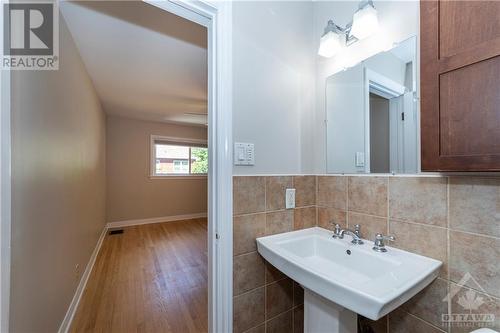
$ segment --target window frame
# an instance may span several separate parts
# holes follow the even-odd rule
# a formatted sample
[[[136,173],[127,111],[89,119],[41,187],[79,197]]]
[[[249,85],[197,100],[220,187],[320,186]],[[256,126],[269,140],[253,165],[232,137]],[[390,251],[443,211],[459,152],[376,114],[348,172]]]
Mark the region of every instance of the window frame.
[[[156,148],[155,146],[158,141],[163,141],[166,143],[172,143],[173,145],[188,146],[189,148],[189,157],[191,157],[191,148],[196,147],[203,147],[208,149],[207,140],[172,137],[157,135],[150,135],[150,179],[197,179],[207,179],[208,174],[191,174],[191,166],[190,159],[188,160],[189,174],[167,174],[163,175],[159,174],[156,174]]]

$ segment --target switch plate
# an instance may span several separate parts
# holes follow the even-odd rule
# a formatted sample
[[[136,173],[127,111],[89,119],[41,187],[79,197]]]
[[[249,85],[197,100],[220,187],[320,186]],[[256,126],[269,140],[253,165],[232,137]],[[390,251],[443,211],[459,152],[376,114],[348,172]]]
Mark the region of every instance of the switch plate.
[[[286,202],[286,209],[291,209],[295,208],[295,194],[296,190],[294,189],[286,189],[286,196],[285,194]]]
[[[250,143],[242,143],[236,142],[234,145],[234,165],[246,165],[244,166],[254,165],[254,144]]]

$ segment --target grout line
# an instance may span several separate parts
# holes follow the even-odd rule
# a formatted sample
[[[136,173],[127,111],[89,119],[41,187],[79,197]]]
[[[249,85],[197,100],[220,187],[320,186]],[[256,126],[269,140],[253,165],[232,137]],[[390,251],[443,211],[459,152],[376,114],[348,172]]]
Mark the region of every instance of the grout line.
[[[389,225],[390,217],[390,178],[387,178],[387,184],[386,203],[386,209],[387,207],[386,216],[386,229],[387,235],[391,235],[390,232],[390,223]]]
[[[234,213],[233,218],[238,217],[251,216],[253,215],[264,214],[267,212],[265,211],[261,211],[257,212],[253,212],[240,214],[235,214]]]
[[[284,209],[279,209],[275,210],[254,212],[239,214],[235,214],[234,213],[233,218],[238,217],[250,216],[255,215],[262,214],[279,212],[292,211],[296,209],[310,208],[314,208],[317,206],[315,205],[308,205],[306,206],[301,206],[290,209],[282,208]],[[328,208],[330,207],[325,207]]]
[[[314,178],[315,185],[315,189],[314,193],[315,197],[314,204],[316,212],[316,217],[315,226],[318,227],[319,225],[319,214],[317,202],[318,202],[318,178],[316,175]],[[292,322],[293,320],[293,315],[292,317]]]
[[[447,332],[445,331],[441,328],[421,318],[404,310],[403,310],[406,314],[413,317],[418,320],[423,322],[430,326],[435,328],[442,332],[446,332],[445,333]]]
[[[268,283],[266,282],[265,281],[263,285],[260,285],[256,287],[245,291],[239,294],[235,295],[233,293],[233,298],[248,294],[249,293],[257,290],[261,288],[265,288],[269,286],[277,283],[287,279],[287,278],[291,280],[293,284],[293,281],[295,281],[287,276],[283,277],[285,278],[281,278]],[[265,300],[266,302],[267,295],[265,295]],[[293,288],[292,291],[293,293]],[[293,302],[293,297],[292,300]]]
[[[450,228],[450,177],[446,177],[447,179],[447,254],[446,252],[447,258],[446,257],[447,263],[447,280],[448,278],[447,286],[448,290],[447,297],[448,306],[447,308],[448,314],[451,314],[451,303],[452,301],[450,296],[451,284],[450,286],[451,271],[450,267],[451,261],[450,262],[451,255],[451,251]],[[448,328],[449,332],[451,328]]]
[[[247,255],[256,253],[257,255],[258,253],[258,251],[254,250],[252,251],[240,254],[233,256],[233,258],[239,257]]]
[[[453,229],[449,229],[450,232],[454,232],[463,233],[479,237],[482,237],[491,239],[496,240],[500,240],[500,237],[493,236],[489,235],[476,233],[468,231],[459,230]]]
[[[287,313],[293,311],[296,307],[292,306],[291,308],[274,316],[269,318],[270,319],[265,320],[266,325],[267,323],[268,322],[282,315]],[[292,316],[293,316],[293,312],[292,312]],[[293,326],[293,321],[292,324]],[[293,317],[291,318],[293,319]]]
[[[451,301],[452,303],[451,290],[451,281],[448,279],[446,282],[446,286],[447,296],[446,294],[448,304],[447,309],[448,314],[451,314],[452,312],[452,308]],[[448,327],[448,332],[451,332],[451,327]],[[449,268],[448,270],[448,276],[449,274]]]
[[[235,255],[233,255],[233,259],[238,257],[254,253],[258,253],[258,251],[254,250],[251,251],[242,253]]]
[[[264,305],[263,303],[264,309],[264,320],[265,328],[264,326],[265,332],[267,329],[265,322],[266,324],[267,315],[268,317],[267,310],[267,289],[266,278],[266,274],[264,277],[264,287],[263,285],[264,291]],[[264,270],[264,275],[266,272],[266,270]]]
[[[471,290],[476,291],[484,295],[488,296],[488,297],[497,301],[500,302],[500,297],[493,295],[490,294],[484,290],[477,289],[469,286],[458,284],[457,282],[450,280],[449,279],[450,288],[451,290],[451,284],[453,284],[461,288],[467,289]]]
[[[243,296],[255,291],[261,288],[265,288],[266,286],[267,285],[262,285],[260,286],[259,286],[255,288],[248,290],[237,295],[236,296],[233,292],[233,299],[237,297]],[[265,290],[264,291],[265,293]]]
[[[346,179],[345,192],[346,200],[345,204],[346,210],[345,208],[346,214],[346,227],[349,228],[349,183],[350,177],[347,177]]]
[[[315,205],[309,205],[305,206],[300,206],[293,208],[295,209],[310,208],[314,208],[317,206]]]
[[[267,190],[267,185],[269,178],[270,177],[264,177],[264,211],[267,212],[267,194],[268,188]]]
[[[422,173],[404,174],[382,173],[378,174],[372,173],[306,173],[302,174],[296,173],[286,174],[288,173],[280,174],[281,173],[273,174],[264,173],[260,174],[235,174],[231,177],[235,178],[239,177],[243,178],[248,177],[298,177],[311,176],[334,177],[381,177],[404,178],[440,178],[448,176],[449,173],[441,172],[443,173],[436,173],[420,172]],[[468,172],[463,174],[456,174],[454,173],[450,176],[462,178],[466,177],[483,178],[490,178],[497,179],[497,175],[493,172],[485,172],[485,174],[480,174],[471,175]]]
[[[450,177],[446,177],[447,183],[447,192],[446,196],[447,203],[446,207],[447,211],[447,228],[450,229]]]
[[[292,311],[292,328],[294,328],[293,322],[294,323],[293,319],[294,314],[294,310],[304,305],[302,304],[298,304],[300,305],[292,306],[293,307],[272,317],[267,320],[265,320],[256,325],[251,327],[244,331],[242,332],[244,333],[248,332],[262,325],[265,325],[270,321],[281,315],[285,314],[288,312]]]
[[[293,284],[293,281],[295,281],[287,276],[283,277],[285,278],[281,278],[277,280],[272,281],[268,283],[264,283],[266,284],[263,286],[267,287],[269,286],[277,283],[287,279],[287,278],[291,280]]]
[[[389,220],[401,223],[406,223],[410,224],[417,225],[434,228],[446,230],[448,230],[449,229],[445,227],[428,224],[417,222],[406,220],[405,220],[394,218],[389,219]]]

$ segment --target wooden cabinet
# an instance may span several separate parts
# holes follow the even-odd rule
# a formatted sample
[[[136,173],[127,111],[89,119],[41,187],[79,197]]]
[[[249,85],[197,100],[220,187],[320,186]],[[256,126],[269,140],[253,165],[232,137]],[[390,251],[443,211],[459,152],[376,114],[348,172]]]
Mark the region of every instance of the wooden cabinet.
[[[421,66],[421,129],[422,171],[500,171],[500,1],[421,1],[421,31],[420,40]]]

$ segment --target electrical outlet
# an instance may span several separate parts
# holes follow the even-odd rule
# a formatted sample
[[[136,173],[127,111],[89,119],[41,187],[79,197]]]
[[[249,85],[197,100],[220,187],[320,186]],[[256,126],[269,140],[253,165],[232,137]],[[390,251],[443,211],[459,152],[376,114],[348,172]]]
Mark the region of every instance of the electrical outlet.
[[[285,194],[286,200],[286,209],[291,209],[295,208],[295,194],[296,190],[294,189],[286,189],[286,196]]]

